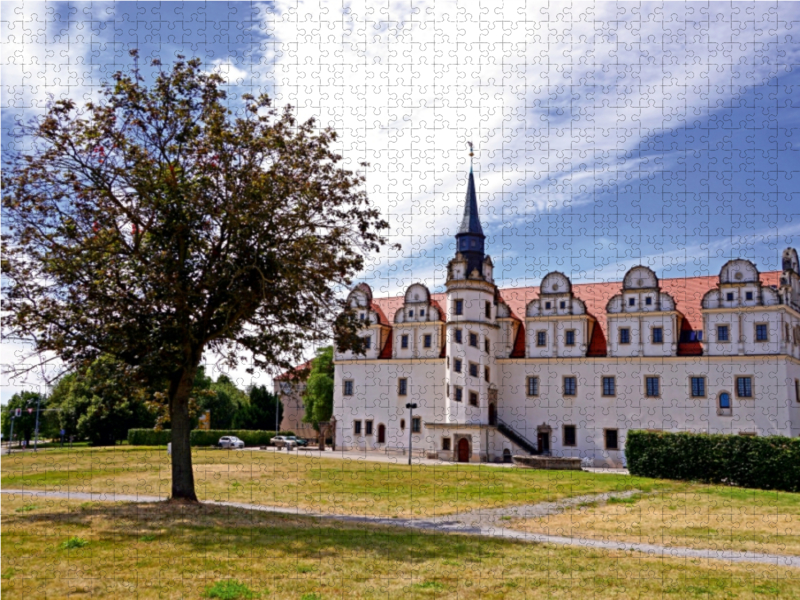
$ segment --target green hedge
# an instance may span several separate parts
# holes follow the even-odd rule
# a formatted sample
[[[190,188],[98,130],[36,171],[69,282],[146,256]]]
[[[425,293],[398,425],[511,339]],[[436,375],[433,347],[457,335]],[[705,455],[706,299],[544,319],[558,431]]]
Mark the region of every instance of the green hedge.
[[[764,437],[732,435],[631,431],[626,435],[625,454],[630,473],[639,476],[668,479],[701,481],[711,483],[724,483],[748,488],[773,489],[800,493],[800,439],[776,436]]]
[[[195,446],[216,446],[221,436],[235,436],[239,438],[248,446],[256,446],[269,445],[272,438],[277,434],[273,431],[251,430],[192,430],[190,434],[190,445]],[[159,431],[148,429],[129,429],[128,434],[128,445],[144,445],[148,446],[165,445],[171,441],[171,430],[167,429]],[[290,431],[281,431],[277,435],[295,435]]]

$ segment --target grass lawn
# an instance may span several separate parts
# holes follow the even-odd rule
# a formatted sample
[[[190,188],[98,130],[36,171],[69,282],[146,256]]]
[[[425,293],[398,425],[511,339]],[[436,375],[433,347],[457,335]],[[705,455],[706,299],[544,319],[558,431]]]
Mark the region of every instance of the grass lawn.
[[[540,518],[508,522],[510,527],[527,531],[557,535],[621,540],[672,546],[742,550],[767,553],[800,555],[800,494],[726,487],[673,483],[671,489],[661,489],[645,495],[636,495],[630,498],[614,500],[601,506],[591,504],[575,508],[563,513]]]
[[[4,496],[2,503],[2,584],[4,596],[11,598],[255,598],[311,600],[334,598],[450,598],[467,599],[534,598],[795,598],[800,596],[800,570],[753,564],[730,565],[716,561],[659,559],[636,553],[607,552],[452,535],[441,535],[283,516],[210,506],[92,503]]]
[[[277,452],[208,450],[200,448],[193,453],[196,487],[199,499],[234,501],[276,506],[299,507],[322,512],[407,517],[440,515],[478,508],[536,503],[587,494],[634,489],[649,491],[666,485],[654,480],[615,475],[560,471],[549,472],[473,465],[422,466],[302,456]],[[2,487],[23,488],[168,496],[170,492],[170,465],[164,448],[117,447],[96,449],[54,450],[38,453],[18,453],[2,457]]]

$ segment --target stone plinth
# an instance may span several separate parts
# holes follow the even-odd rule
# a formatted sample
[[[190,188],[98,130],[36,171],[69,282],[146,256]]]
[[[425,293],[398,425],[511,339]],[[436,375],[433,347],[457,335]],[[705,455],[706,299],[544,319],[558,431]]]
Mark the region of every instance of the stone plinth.
[[[537,456],[513,456],[512,459],[514,464],[521,467],[538,469],[555,470],[581,470],[581,458]]]

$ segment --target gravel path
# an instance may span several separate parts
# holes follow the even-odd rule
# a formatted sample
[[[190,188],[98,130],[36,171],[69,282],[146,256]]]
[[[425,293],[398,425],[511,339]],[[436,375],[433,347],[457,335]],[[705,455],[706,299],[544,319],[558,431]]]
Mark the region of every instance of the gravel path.
[[[497,523],[502,517],[523,518],[538,517],[556,513],[585,502],[602,502],[614,497],[623,498],[640,492],[634,490],[621,493],[611,493],[581,496],[560,501],[501,508],[483,509],[427,519],[391,518],[323,513],[294,508],[276,507],[234,502],[203,501],[207,505],[225,506],[257,511],[330,519],[347,522],[410,528],[443,533],[462,533],[527,542],[563,545],[605,550],[642,552],[655,557],[672,558],[710,559],[739,563],[760,563],[778,566],[800,568],[800,556],[795,556],[713,549],[696,549],[636,543],[557,536],[522,532],[501,527]],[[166,500],[162,497],[137,495],[29,490],[2,489],[1,494],[21,494],[26,496],[110,502],[137,502],[148,503]]]

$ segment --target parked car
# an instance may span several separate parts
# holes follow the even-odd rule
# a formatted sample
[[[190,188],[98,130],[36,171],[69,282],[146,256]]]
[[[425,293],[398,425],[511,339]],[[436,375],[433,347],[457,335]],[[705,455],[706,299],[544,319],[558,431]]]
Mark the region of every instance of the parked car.
[[[236,436],[224,436],[219,439],[218,446],[219,444],[220,448],[227,449],[231,449],[244,448],[245,446],[244,442]]]
[[[309,443],[307,439],[294,436],[286,436],[288,437],[294,441],[297,446],[302,447],[307,447]]]
[[[279,448],[285,446],[289,440],[287,436],[283,436],[279,435],[275,436],[271,439],[271,444]]]

